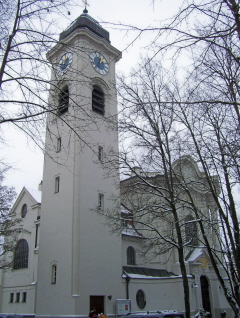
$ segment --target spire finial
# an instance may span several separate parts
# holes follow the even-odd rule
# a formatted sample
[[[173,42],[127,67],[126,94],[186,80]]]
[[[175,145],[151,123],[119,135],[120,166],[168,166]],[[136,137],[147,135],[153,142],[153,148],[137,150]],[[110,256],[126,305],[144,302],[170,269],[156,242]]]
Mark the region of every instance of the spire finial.
[[[88,2],[86,1],[88,0],[82,0],[85,6],[85,10],[84,8],[83,13],[88,13],[87,6],[89,6]]]

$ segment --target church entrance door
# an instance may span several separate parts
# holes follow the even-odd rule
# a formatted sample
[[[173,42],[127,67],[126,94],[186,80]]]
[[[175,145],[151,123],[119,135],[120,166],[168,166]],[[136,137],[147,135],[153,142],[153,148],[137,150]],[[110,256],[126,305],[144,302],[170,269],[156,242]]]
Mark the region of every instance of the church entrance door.
[[[95,309],[97,313],[97,314],[104,313],[104,296],[90,296],[90,311]]]
[[[210,312],[211,312],[210,296],[209,293],[209,287],[208,278],[207,280],[206,276],[201,276],[200,279],[201,286],[202,300],[202,305],[204,310]]]

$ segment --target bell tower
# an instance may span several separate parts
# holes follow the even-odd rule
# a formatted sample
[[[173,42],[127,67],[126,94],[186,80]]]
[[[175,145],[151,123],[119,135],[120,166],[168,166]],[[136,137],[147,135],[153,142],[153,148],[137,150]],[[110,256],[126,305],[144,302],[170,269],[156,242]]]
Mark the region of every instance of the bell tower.
[[[117,169],[113,175],[106,174],[105,164],[118,152],[117,119],[117,100],[115,82],[115,64],[121,57],[121,52],[111,46],[108,32],[95,20],[88,13],[86,9],[60,36],[59,43],[51,49],[47,56],[53,67],[49,97],[49,113],[47,121],[44,168],[42,192],[41,227],[39,250],[39,255],[36,308],[36,316],[88,316],[89,311],[93,308],[108,315],[115,314],[115,299],[123,298],[124,292],[121,280],[121,239],[117,235],[111,234],[101,215],[97,210],[111,209],[115,208],[119,197],[119,178]]]

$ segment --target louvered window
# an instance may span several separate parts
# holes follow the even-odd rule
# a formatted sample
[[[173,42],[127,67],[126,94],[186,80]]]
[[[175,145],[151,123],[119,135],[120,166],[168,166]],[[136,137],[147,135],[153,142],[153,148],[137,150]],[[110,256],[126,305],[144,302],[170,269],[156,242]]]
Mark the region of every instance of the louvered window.
[[[66,87],[63,87],[60,93],[59,98],[59,102],[58,111],[59,115],[61,115],[68,111],[69,101],[69,91],[68,86],[64,86]]]
[[[92,97],[92,110],[96,112],[101,115],[104,115],[105,111],[105,104],[104,93],[102,89],[99,86],[95,85],[93,86]]]

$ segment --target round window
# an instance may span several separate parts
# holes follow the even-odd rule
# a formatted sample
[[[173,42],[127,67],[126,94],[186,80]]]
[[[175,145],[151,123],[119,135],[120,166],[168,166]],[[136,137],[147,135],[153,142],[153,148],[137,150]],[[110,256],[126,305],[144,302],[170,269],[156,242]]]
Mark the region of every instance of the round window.
[[[136,301],[139,308],[142,309],[144,308],[146,304],[145,295],[143,291],[142,290],[138,290],[136,296]]]
[[[22,207],[21,214],[21,215],[23,219],[26,215],[27,213],[27,206],[25,203]]]

